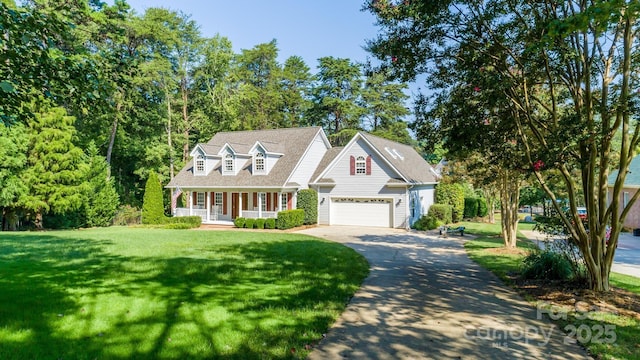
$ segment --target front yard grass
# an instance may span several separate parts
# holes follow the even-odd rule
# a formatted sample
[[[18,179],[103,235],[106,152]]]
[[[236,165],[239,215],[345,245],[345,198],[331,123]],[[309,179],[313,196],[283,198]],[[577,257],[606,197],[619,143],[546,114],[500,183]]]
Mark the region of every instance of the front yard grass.
[[[254,359],[275,359],[304,357],[338,316],[368,273],[367,261],[351,249],[338,244],[302,235],[287,233],[173,230],[117,228],[31,233],[0,233],[0,359],[203,359],[207,358]]]
[[[553,312],[561,318],[560,314],[566,314],[566,318],[556,321],[559,327],[582,342],[592,355],[599,359],[640,359],[640,347],[637,340],[640,335],[640,315],[637,311],[640,292],[640,278],[613,273],[610,278],[610,285],[628,291],[628,293],[596,294],[589,291],[582,291],[561,286],[545,288],[544,284],[524,284],[519,282],[518,275],[521,270],[521,261],[535,245],[530,242],[518,240],[518,250],[502,250],[503,242],[500,236],[500,227],[488,224],[463,223],[468,233],[478,235],[478,237],[465,243],[465,247],[470,258],[494,273],[504,281],[512,286],[526,298],[540,306],[552,306]],[[586,306],[587,309],[574,310]]]

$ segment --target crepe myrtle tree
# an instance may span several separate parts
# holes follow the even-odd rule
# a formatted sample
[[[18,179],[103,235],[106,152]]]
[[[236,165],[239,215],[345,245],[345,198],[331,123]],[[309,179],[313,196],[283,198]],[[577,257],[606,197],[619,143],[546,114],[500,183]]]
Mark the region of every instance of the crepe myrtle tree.
[[[493,91],[502,106],[495,108],[480,104],[489,115],[496,110],[510,115],[500,118],[515,128],[513,141],[525,159],[514,167],[535,177],[555,208],[570,237],[574,240],[585,260],[590,288],[597,291],[609,291],[609,274],[624,219],[640,194],[636,192],[626,204],[618,201],[629,167],[640,139],[640,128],[637,121],[640,105],[637,68],[640,57],[640,27],[637,22],[640,6],[638,1],[566,0],[544,0],[533,2],[521,0],[489,1],[407,1],[371,0],[363,6],[377,17],[381,34],[368,43],[368,49],[399,78],[412,79],[418,74],[425,74],[433,91],[442,96],[466,86],[480,91]],[[567,207],[563,209],[557,192],[547,184],[550,178],[560,179],[558,189],[566,195]],[[583,195],[587,212],[587,227],[577,212]],[[609,178],[613,169],[618,170],[612,181],[614,185],[607,197]],[[468,83],[472,73],[477,74],[477,83]],[[611,227],[609,242],[605,237],[607,226]],[[611,141],[619,135],[620,142]]]

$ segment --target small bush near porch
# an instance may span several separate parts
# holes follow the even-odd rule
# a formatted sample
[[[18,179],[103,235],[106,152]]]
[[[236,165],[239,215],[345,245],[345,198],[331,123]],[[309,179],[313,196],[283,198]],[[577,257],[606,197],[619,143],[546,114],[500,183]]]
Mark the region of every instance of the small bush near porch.
[[[186,231],[159,229],[114,227],[116,228],[38,233],[3,233],[0,246],[0,359],[129,359],[281,358],[304,357],[341,312],[368,272],[367,262],[354,251],[341,245],[297,234],[220,231]]]

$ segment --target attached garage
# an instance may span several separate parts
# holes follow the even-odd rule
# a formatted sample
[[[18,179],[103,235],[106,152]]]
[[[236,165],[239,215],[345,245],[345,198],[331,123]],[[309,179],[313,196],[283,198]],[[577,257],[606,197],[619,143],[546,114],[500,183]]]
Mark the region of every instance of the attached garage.
[[[387,198],[354,198],[340,197],[331,199],[330,216],[330,225],[352,225],[382,227],[393,227],[393,209],[393,199]]]

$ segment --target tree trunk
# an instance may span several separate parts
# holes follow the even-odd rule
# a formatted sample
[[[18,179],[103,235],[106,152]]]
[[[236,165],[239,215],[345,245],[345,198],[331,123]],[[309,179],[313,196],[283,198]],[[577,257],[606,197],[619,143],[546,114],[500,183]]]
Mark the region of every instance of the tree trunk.
[[[169,151],[170,176],[171,179],[173,179],[175,174],[174,167],[174,151],[172,143],[172,111],[170,98],[168,92],[166,92],[167,112],[168,116],[167,117],[167,124],[166,129],[167,135],[167,139]]]
[[[187,162],[189,155],[189,149],[190,147],[189,142],[190,128],[188,112],[188,96],[187,81],[185,77],[181,82],[182,102],[182,114],[184,126],[184,130],[183,132],[184,136],[183,155],[183,162]]]
[[[111,161],[114,144],[117,131],[118,124],[118,120],[120,116],[120,111],[122,107],[122,103],[117,101],[116,108],[116,113],[112,125],[109,143],[106,156],[106,161],[108,165],[107,170],[107,181],[110,177],[111,173]]]
[[[510,248],[516,248],[518,216],[519,193],[520,183],[516,175],[513,171],[502,169],[499,174],[501,206],[502,228],[502,235],[505,247]]]
[[[39,212],[36,212],[35,217],[34,224],[37,230],[42,230],[43,228],[43,216],[41,211],[37,211]]]

